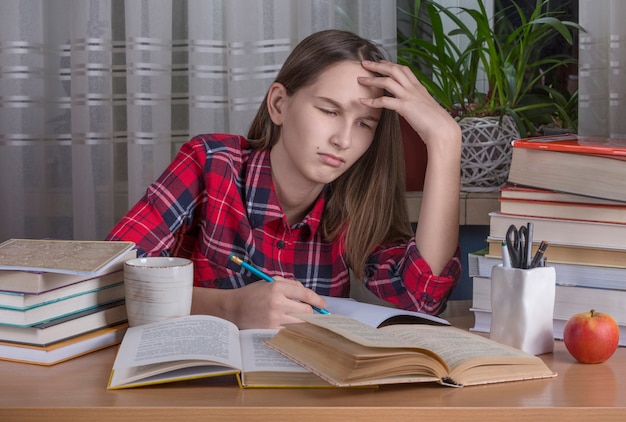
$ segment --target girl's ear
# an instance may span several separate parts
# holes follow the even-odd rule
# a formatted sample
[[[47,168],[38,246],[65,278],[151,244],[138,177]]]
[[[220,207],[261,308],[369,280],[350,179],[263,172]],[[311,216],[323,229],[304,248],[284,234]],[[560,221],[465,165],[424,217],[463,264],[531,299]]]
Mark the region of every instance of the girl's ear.
[[[284,123],[286,108],[286,103],[288,99],[286,88],[282,84],[275,82],[269,87],[267,98],[267,106],[271,120],[276,125],[280,126]]]

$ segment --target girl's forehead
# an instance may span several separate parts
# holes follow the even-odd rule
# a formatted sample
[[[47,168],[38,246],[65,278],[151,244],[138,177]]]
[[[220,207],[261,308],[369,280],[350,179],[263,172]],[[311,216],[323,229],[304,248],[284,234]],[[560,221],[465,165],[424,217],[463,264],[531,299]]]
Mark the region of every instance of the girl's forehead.
[[[359,62],[353,61],[342,61],[328,67],[318,75],[311,85],[326,86],[336,89],[345,90],[350,88],[364,90],[372,90],[371,88],[361,85],[358,81],[357,77],[369,77],[374,76],[374,74],[363,68]]]
[[[359,62],[346,61],[330,67],[325,71],[321,73],[314,83],[301,89],[296,95],[302,99],[318,101],[322,101],[330,106],[355,113],[362,117],[378,121],[381,111],[379,108],[371,108],[361,103],[361,99],[366,98],[377,98],[385,94],[382,89],[361,84],[357,78],[362,76],[369,77],[374,75],[363,68]]]

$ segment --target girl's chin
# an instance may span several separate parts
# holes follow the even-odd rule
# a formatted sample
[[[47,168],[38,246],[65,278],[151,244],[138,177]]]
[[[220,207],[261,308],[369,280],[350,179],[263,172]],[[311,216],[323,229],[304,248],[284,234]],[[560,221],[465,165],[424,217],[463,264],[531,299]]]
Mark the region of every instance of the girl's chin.
[[[331,171],[326,167],[325,171],[321,171],[316,174],[313,179],[318,183],[322,184],[326,184],[330,183],[334,181],[342,175],[344,171],[337,169],[330,169]]]

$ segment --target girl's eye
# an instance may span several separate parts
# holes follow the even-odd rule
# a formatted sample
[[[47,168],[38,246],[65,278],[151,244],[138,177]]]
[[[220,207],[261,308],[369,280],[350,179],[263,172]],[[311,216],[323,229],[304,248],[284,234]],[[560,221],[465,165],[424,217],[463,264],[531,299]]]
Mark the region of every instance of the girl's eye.
[[[371,129],[371,126],[368,124],[362,121],[360,121],[359,124],[359,126],[365,129]]]
[[[336,112],[335,112],[331,110],[320,108],[320,111],[322,111],[322,113],[329,115],[336,115]]]

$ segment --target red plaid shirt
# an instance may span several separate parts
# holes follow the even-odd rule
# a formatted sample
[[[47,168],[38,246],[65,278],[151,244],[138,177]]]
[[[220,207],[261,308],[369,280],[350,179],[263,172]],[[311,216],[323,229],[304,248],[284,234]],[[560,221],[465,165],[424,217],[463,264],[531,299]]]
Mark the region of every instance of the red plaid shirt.
[[[324,191],[303,221],[290,227],[276,196],[272,180],[269,151],[252,151],[245,138],[234,135],[201,135],[184,144],[174,160],[156,182],[149,186],[145,195],[110,232],[107,239],[132,241],[136,243],[139,256],[165,255],[189,257],[195,262],[194,285],[212,288],[237,288],[258,280],[252,274],[228,260],[229,254],[233,253],[250,262],[272,276],[277,275],[298,280],[321,295],[345,297],[349,295],[350,276],[341,242],[324,242],[319,229],[325,202]],[[366,271],[366,286],[376,295],[403,308],[429,313],[438,313],[460,276],[461,269],[458,250],[440,276],[433,275],[412,240],[407,244],[393,244],[381,246],[368,259]]]

